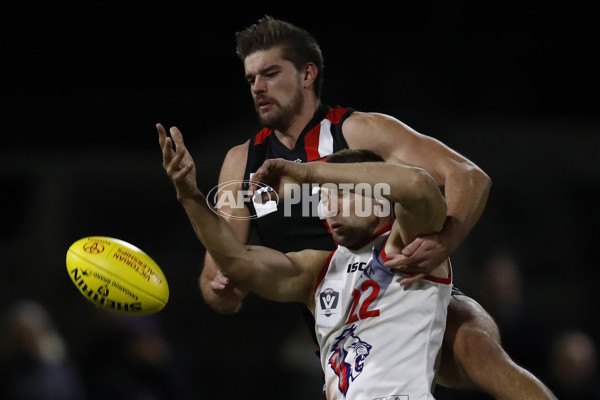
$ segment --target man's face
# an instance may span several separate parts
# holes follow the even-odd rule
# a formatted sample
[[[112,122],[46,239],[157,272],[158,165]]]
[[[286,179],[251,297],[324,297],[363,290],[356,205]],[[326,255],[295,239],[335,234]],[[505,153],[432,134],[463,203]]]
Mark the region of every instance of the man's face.
[[[377,229],[381,222],[375,210],[377,206],[371,198],[367,198],[349,191],[343,190],[338,190],[322,187],[320,192],[321,210],[331,230],[333,238],[337,244],[350,248],[354,248],[362,246],[367,241],[368,241]],[[361,215],[357,215],[357,210],[360,210]]]
[[[244,60],[245,76],[250,86],[257,114],[262,125],[279,130],[286,130],[292,124],[294,116],[299,115],[302,109],[303,100],[302,81],[302,75],[291,62],[282,58],[280,47],[267,50],[262,50],[251,54]]]

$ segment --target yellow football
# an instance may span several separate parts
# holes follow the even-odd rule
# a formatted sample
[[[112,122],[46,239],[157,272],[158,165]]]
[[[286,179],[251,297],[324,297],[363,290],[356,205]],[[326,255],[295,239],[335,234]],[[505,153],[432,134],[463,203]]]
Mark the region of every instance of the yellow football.
[[[163,272],[153,259],[140,249],[122,240],[103,236],[93,236],[80,239],[73,243],[67,251],[66,262],[68,274],[80,293],[88,300],[100,308],[123,313],[137,315],[151,314],[159,311],[167,304],[169,297],[169,287],[165,276]]]

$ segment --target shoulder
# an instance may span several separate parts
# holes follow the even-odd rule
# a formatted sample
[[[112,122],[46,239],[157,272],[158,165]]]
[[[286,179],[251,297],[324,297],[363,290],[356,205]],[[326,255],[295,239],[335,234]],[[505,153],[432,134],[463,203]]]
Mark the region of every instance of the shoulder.
[[[247,141],[239,145],[233,147],[227,152],[221,168],[221,178],[232,179],[243,179],[244,171],[247,162],[249,143],[249,139]]]
[[[238,163],[243,162],[245,166],[245,164],[247,157],[248,150],[249,146],[249,140],[243,143],[230,148],[226,154],[224,163]]]
[[[366,129],[376,130],[378,131],[391,128],[405,130],[410,128],[406,125],[396,118],[387,114],[372,112],[362,112],[356,111],[351,114],[348,117],[344,122],[343,128],[345,133],[355,134]]]
[[[285,253],[288,257],[302,264],[312,265],[315,264],[319,264],[320,260],[325,263],[333,252],[328,250],[318,250],[308,249],[295,252],[291,252]]]
[[[309,249],[296,252],[289,252],[285,254],[296,263],[304,268],[309,269],[313,273],[315,278],[331,257],[332,251],[322,250],[313,250]]]
[[[344,137],[350,148],[355,149],[364,149],[373,151],[377,153],[387,160],[394,160],[398,157],[393,156],[405,142],[416,133],[409,127],[396,118],[386,114],[370,112],[353,112],[344,122],[342,128]]]
[[[296,269],[296,272],[299,279],[293,283],[293,290],[299,289],[305,296],[303,300],[309,309],[314,312],[314,293],[315,287],[318,283],[320,278],[322,278],[322,272],[327,270],[326,268],[331,252],[322,250],[301,250],[303,251],[285,253]]]

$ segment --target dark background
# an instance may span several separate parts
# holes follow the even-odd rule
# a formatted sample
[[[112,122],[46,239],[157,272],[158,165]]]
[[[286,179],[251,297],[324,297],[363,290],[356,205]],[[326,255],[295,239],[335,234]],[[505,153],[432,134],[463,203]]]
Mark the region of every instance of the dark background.
[[[485,214],[453,257],[456,285],[484,304],[487,297],[480,284],[482,266],[496,251],[508,251],[519,264],[526,304],[536,329],[518,333],[521,343],[532,343],[525,355],[515,352],[513,357],[554,387],[547,361],[554,338],[565,329],[578,329],[596,341],[600,334],[595,318],[598,301],[595,295],[600,192],[597,17],[584,3],[438,2],[395,5],[297,4],[276,7],[216,5],[211,10],[169,6],[126,10],[100,3],[86,9],[15,11],[3,31],[3,132],[0,144],[0,181],[3,203],[0,236],[0,305],[5,312],[17,300],[32,299],[42,304],[53,319],[84,382],[100,381],[116,368],[107,361],[118,360],[122,337],[113,332],[157,332],[172,356],[168,369],[177,376],[141,374],[154,383],[164,379],[183,393],[165,398],[293,398],[317,398],[319,382],[318,364],[297,306],[272,304],[251,296],[238,316],[219,316],[206,307],[196,286],[204,252],[187,221],[162,166],[154,123],[179,127],[199,166],[199,185],[206,191],[215,185],[225,152],[259,130],[241,64],[234,52],[234,34],[267,13],[309,29],[320,43],[325,57],[324,102],[390,114],[420,132],[439,139],[480,166],[494,181]],[[71,242],[91,234],[118,237],[143,249],[161,265],[170,283],[171,297],[167,307],[151,318],[120,318],[98,311],[81,297],[67,276],[63,259]],[[480,397],[458,392],[438,395],[450,398]],[[540,347],[535,359],[530,361],[531,349]]]

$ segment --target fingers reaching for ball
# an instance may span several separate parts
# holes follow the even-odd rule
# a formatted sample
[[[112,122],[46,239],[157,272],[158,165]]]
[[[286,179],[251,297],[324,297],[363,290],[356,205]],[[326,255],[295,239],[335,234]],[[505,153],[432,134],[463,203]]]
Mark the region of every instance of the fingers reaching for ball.
[[[156,126],[159,137],[159,144],[161,147],[163,158],[163,167],[175,185],[179,199],[194,195],[198,192],[196,177],[195,165],[193,159],[185,146],[182,133],[175,127],[170,128],[169,132],[170,137],[164,128],[159,122]]]

